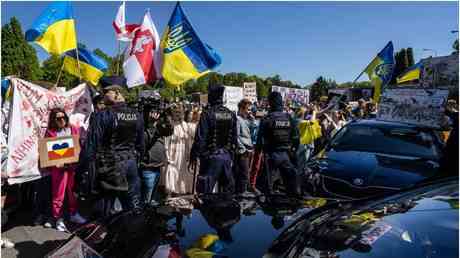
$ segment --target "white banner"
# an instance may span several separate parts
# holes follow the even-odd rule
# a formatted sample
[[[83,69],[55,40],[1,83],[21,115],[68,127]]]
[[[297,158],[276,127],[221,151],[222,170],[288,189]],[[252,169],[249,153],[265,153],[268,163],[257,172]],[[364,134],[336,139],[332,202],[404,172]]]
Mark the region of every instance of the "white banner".
[[[9,151],[7,163],[7,168],[8,182],[11,184],[21,183],[37,179],[40,177],[38,162],[39,157],[38,148],[38,139],[43,137],[48,124],[49,114],[50,110],[57,107],[63,108],[69,116],[70,123],[74,126],[81,128],[83,132],[87,130],[89,121],[89,117],[92,111],[92,102],[90,92],[86,85],[82,84],[66,92],[54,92],[29,82],[14,77],[11,81],[13,89],[13,104],[9,129],[8,146]]]
[[[441,122],[444,114],[444,109],[448,95],[448,90],[430,89],[386,89],[382,94],[378,109],[377,119],[379,120],[401,122],[418,125],[437,128],[441,126]]]
[[[276,86],[272,86],[272,91],[278,92],[282,95],[283,99],[283,101],[294,102],[298,104],[308,104],[309,102],[309,90],[307,89],[303,89],[291,88]]]
[[[244,82],[243,85],[243,93],[244,97],[253,103],[257,101],[257,93],[256,82]]]
[[[238,104],[243,98],[243,88],[239,87],[227,86],[225,86],[225,89],[223,99],[224,106],[231,110],[232,111],[237,112],[238,110]]]

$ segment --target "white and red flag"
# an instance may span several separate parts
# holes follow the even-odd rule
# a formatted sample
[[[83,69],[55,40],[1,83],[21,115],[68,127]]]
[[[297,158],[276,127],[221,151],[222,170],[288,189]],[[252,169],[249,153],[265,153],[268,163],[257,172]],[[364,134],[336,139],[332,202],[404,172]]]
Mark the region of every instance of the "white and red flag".
[[[113,26],[115,30],[116,34],[117,40],[124,41],[131,41],[134,35],[135,30],[139,28],[141,26],[138,24],[126,24],[125,19],[125,2],[123,2],[121,6],[119,8],[115,19],[113,22]]]
[[[123,69],[127,82],[127,87],[132,87],[148,83],[151,83],[161,78],[161,60],[160,39],[158,33],[150,15],[150,12],[147,11],[140,26],[140,28],[134,31],[134,36],[128,47],[125,51],[125,57],[123,65]]]

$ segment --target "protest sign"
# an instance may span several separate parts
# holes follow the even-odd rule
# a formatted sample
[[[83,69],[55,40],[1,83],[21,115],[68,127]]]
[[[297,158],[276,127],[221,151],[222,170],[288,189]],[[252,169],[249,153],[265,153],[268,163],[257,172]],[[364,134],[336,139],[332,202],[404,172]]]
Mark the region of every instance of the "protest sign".
[[[64,257],[87,258],[102,258],[103,256],[93,249],[78,237],[74,235],[74,236],[69,239],[66,243],[50,253],[45,256],[45,258],[58,258]]]
[[[387,89],[382,94],[377,115],[378,120],[402,122],[421,126],[437,128],[441,127],[442,120],[444,113],[444,108],[448,94],[448,90],[432,89]]]
[[[43,138],[39,140],[39,149],[40,167],[42,168],[54,166],[74,163],[78,162],[79,158],[80,148],[79,140],[79,136],[74,135],[72,136],[68,136],[47,138]]]
[[[279,92],[283,98],[283,101],[288,102],[292,102],[301,105],[310,103],[309,102],[309,90],[305,89],[290,88],[277,86],[272,86],[272,92]]]
[[[257,101],[257,93],[256,82],[247,82],[243,83],[243,90],[244,98],[248,99],[251,103],[253,103]]]
[[[223,100],[224,106],[231,110],[232,111],[237,112],[238,110],[238,104],[243,98],[243,88],[239,87],[227,86],[225,86],[225,88]]]
[[[419,83],[421,87],[427,87],[450,86],[454,86],[458,87],[459,81],[458,82],[459,74],[459,63],[458,54],[453,54],[448,56],[432,57],[421,60],[422,66],[421,74]]]
[[[50,110],[57,107],[63,108],[69,116],[69,123],[75,127],[79,128],[83,136],[88,127],[89,117],[92,111],[92,103],[90,91],[86,85],[82,84],[68,91],[61,93],[51,91],[29,82],[14,77],[11,81],[13,88],[13,106],[11,112],[10,124],[8,140],[8,151],[7,170],[8,182],[11,184],[22,183],[40,178],[40,174],[38,166],[39,155],[38,148],[39,139],[43,137],[47,128]]]

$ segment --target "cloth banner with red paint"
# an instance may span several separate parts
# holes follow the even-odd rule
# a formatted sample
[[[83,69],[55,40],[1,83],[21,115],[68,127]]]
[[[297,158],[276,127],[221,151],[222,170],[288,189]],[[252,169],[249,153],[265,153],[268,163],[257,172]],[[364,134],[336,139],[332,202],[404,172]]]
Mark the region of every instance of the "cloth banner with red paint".
[[[38,144],[38,140],[44,136],[48,124],[49,114],[50,110],[54,108],[63,108],[68,115],[70,124],[80,129],[81,135],[83,139],[88,127],[89,118],[93,108],[90,91],[86,84],[82,84],[66,92],[51,91],[29,82],[12,77],[11,81],[13,89],[13,103],[11,113],[8,141],[8,154],[7,167],[8,183],[13,184],[26,182],[40,178]]]

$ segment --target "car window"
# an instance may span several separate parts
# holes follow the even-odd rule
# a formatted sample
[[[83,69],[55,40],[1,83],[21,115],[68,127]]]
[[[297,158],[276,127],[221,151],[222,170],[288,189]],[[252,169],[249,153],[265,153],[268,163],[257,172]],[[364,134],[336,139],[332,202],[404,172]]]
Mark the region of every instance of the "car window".
[[[436,143],[436,140],[433,135],[427,132],[412,129],[400,128],[383,128],[374,126],[362,125],[349,125],[339,131],[333,141],[331,146],[335,149],[363,151],[398,155],[402,155],[437,160],[440,152]]]

